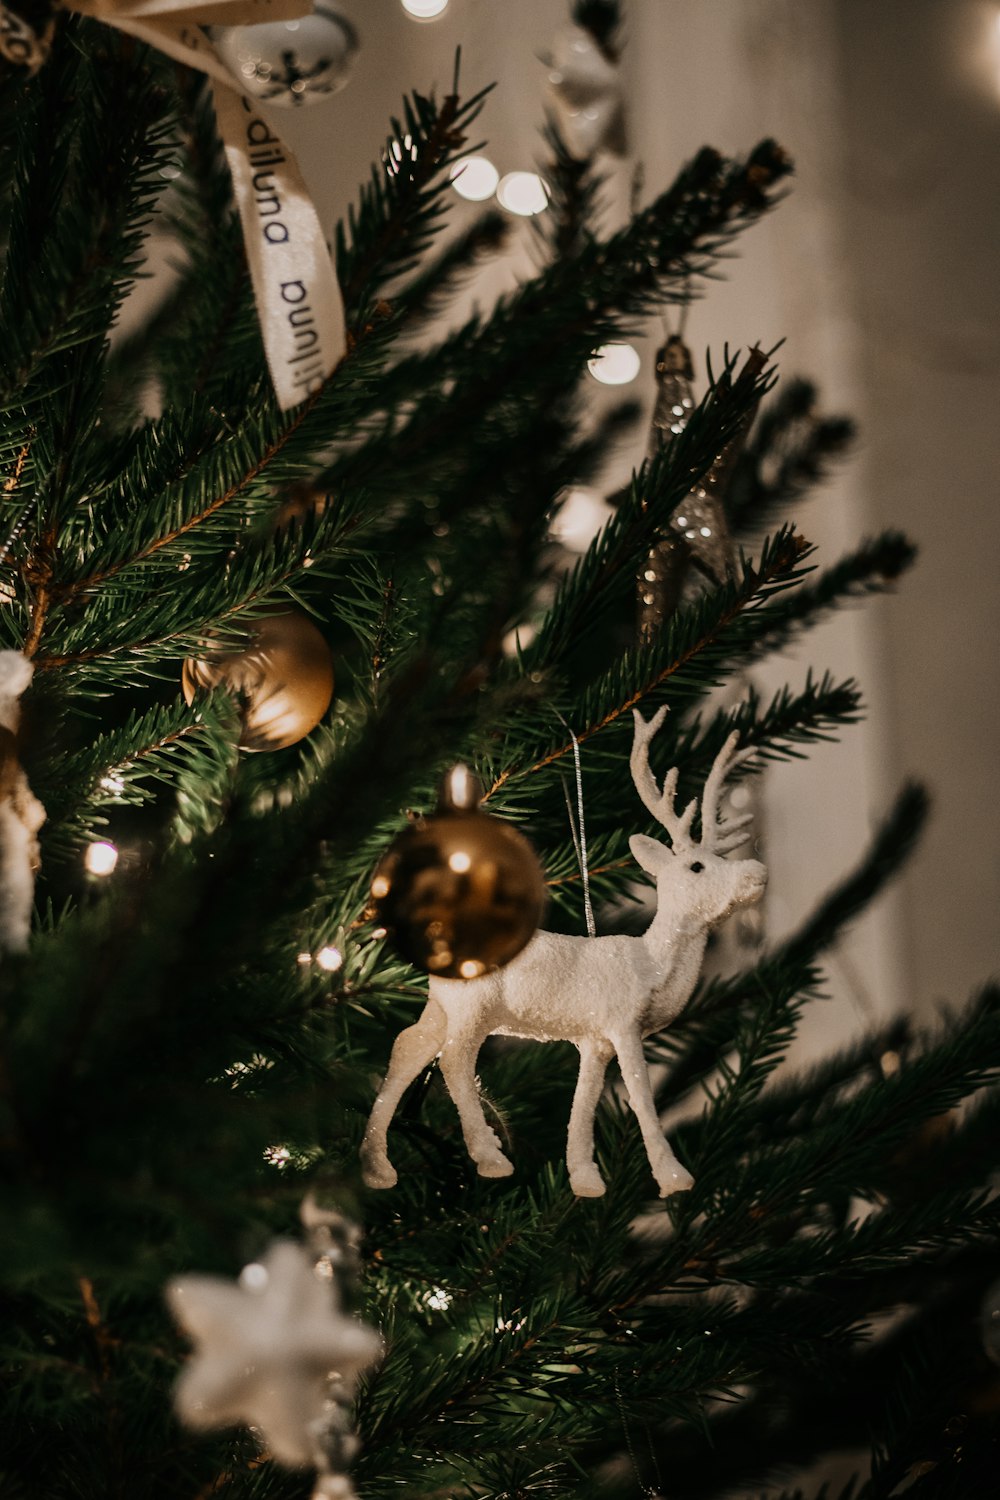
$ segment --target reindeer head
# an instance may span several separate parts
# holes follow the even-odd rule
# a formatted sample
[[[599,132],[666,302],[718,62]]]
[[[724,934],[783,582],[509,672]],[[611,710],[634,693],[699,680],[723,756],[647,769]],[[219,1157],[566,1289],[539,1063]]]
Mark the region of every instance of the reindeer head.
[[[718,822],[718,805],[723,783],[731,770],[749,756],[735,750],[739,735],[732,733],[719,753],[706,780],[701,801],[701,838],[697,841],[690,835],[698,801],[692,801],[679,816],[673,808],[679,770],[670,769],[660,791],[649,765],[649,745],[666,715],[664,706],[648,722],[634,709],[635,733],[630,763],[634,785],[645,807],[670,835],[670,846],[642,834],[632,835],[629,849],[642,868],[657,880],[658,909],[693,927],[713,926],[737,908],[753,905],[762,897],[767,881],[767,870],[756,860],[730,861],[723,857],[746,839],[752,814],[733,819],[723,826]]]

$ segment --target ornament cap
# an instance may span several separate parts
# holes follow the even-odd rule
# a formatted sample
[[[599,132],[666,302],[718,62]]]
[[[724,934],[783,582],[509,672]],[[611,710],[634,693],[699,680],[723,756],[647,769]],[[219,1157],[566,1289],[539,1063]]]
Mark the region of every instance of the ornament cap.
[[[679,376],[688,381],[692,381],[694,377],[693,359],[690,351],[680,336],[675,334],[669,336],[666,343],[657,351],[656,362],[656,371],[661,374],[667,373]]]
[[[484,797],[484,787],[474,773],[464,763],[458,762],[448,771],[443,779],[439,797],[438,811],[444,813],[477,811]]]

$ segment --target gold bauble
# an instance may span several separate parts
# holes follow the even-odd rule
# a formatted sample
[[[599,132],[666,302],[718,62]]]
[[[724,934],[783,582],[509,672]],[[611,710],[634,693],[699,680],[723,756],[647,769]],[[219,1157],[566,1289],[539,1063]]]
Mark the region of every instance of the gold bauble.
[[[543,872],[531,844],[513,825],[478,809],[477,785],[464,767],[456,767],[446,783],[446,792],[436,813],[413,824],[399,835],[377,868],[371,888],[378,918],[392,936],[400,955],[437,978],[473,979],[505,965],[523,949],[539,927],[546,896]]]
[[[238,697],[242,705],[243,725],[239,746],[250,751],[281,750],[299,741],[319,723],[332,699],[334,683],[332,656],[323,635],[305,614],[295,609],[256,619],[248,629],[248,645],[241,650],[213,649],[202,657],[185,659],[182,671],[182,689],[186,702],[193,703],[197,691],[224,687]]]

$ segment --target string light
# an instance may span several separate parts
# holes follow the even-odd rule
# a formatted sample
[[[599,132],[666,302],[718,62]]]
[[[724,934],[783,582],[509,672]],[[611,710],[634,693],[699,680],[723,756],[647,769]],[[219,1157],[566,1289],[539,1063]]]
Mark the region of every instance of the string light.
[[[567,491],[563,502],[551,525],[551,536],[568,550],[579,553],[585,552],[593,539],[611,517],[613,509],[597,491],[584,487],[575,487]]]
[[[524,622],[508,631],[503,639],[502,646],[503,653],[509,657],[516,657],[520,651],[526,650],[530,645],[537,635],[537,626],[531,622]]]
[[[451,870],[457,873],[465,873],[471,868],[472,860],[468,852],[464,851],[455,851],[448,857],[448,864]]]
[[[102,877],[110,875],[114,870],[117,864],[119,856],[118,850],[112,843],[105,841],[97,841],[89,844],[84,857],[84,862],[87,872],[92,875]]]
[[[499,183],[499,174],[496,168],[486,157],[473,156],[454,164],[449,175],[454,190],[464,199],[476,202],[483,201],[493,196]]]
[[[404,11],[413,19],[424,21],[437,19],[447,8],[448,0],[401,0]]]
[[[507,174],[501,179],[496,190],[496,196],[502,207],[515,214],[527,217],[535,215],[545,210],[548,202],[548,196],[542,179],[536,173],[524,171],[517,171]]]
[[[326,972],[334,972],[342,967],[343,959],[340,949],[328,945],[319,950],[316,959],[318,966]]]
[[[588,362],[588,368],[591,375],[601,383],[615,386],[629,383],[635,379],[639,372],[641,362],[638,352],[632,345],[625,343],[610,343],[599,348],[594,356]]]

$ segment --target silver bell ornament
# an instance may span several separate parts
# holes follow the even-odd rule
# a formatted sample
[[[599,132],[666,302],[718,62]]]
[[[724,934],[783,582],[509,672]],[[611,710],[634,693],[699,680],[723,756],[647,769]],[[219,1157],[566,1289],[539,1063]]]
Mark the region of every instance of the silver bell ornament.
[[[294,108],[311,104],[346,87],[359,49],[359,37],[353,25],[342,14],[327,6],[317,6],[313,13],[299,19],[248,26],[212,29],[212,38],[219,55],[242,91],[268,104]]]

